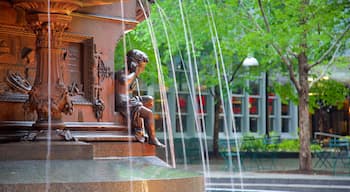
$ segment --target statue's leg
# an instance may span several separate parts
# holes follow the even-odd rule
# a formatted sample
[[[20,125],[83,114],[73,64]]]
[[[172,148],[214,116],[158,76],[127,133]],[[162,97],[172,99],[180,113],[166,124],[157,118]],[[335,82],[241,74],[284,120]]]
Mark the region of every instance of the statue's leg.
[[[140,113],[137,111],[138,112],[134,112],[131,114],[132,118],[131,117],[132,122],[131,125],[135,135],[136,139],[140,142],[145,142],[145,137],[143,127],[144,127],[143,123],[143,119],[140,117]]]
[[[149,109],[145,107],[141,107],[139,111],[140,115],[140,117],[142,117],[144,121],[145,130],[146,130],[149,136],[149,143],[157,146],[160,147],[164,148],[166,146],[160,142],[159,141],[156,136],[155,125],[154,126],[153,112]]]
[[[145,141],[145,137],[144,133],[143,126],[142,118],[140,118],[140,114],[132,107],[130,107],[130,112],[129,116],[127,113],[127,109],[125,108],[119,108],[118,112],[119,111],[123,118],[124,124],[128,125],[128,121],[130,121],[130,128],[135,137],[139,142],[144,143]]]

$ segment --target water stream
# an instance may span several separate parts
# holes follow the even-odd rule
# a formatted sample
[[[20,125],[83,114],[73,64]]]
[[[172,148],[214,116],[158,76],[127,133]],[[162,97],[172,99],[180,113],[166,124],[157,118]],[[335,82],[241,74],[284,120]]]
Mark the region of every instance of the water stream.
[[[187,65],[182,68],[188,71],[189,76],[187,76],[187,72],[185,72],[186,76],[186,82],[189,89],[190,97],[195,119],[195,125],[201,153],[202,165],[203,173],[206,178],[210,178],[210,166],[206,133],[206,126],[204,120],[203,113],[197,113],[197,111],[203,111],[201,87],[199,79],[197,60],[195,53],[195,48],[194,41],[192,37],[192,31],[191,27],[188,23],[183,7],[182,1],[178,0],[183,28],[183,34],[186,41]],[[209,6],[207,6],[208,18],[213,48],[216,55],[220,55],[216,59],[217,71],[217,75],[219,83],[221,103],[225,103],[223,91],[225,87],[227,93],[230,93],[228,82],[226,75],[221,75],[226,73],[225,66],[223,62],[222,53],[213,15]],[[153,29],[151,19],[146,20],[151,37],[154,50],[155,53],[159,79],[159,85],[161,98],[164,102],[162,104],[163,114],[169,114],[166,109],[167,103],[166,91],[164,87],[164,80],[163,73],[160,66],[160,56],[155,33]],[[169,52],[172,53],[172,46],[169,39],[169,34],[168,30],[170,23],[166,22],[168,19],[165,13],[158,3],[155,3],[161,16],[163,28],[167,41]],[[237,138],[233,110],[227,110],[224,105],[224,124],[226,136],[226,140],[230,140],[230,131],[228,128],[228,122],[226,112],[229,112],[229,116],[231,120],[235,138]],[[176,79],[174,62],[171,53],[170,55],[170,64],[173,74],[176,99],[178,109],[180,109],[179,104],[179,96]],[[185,149],[183,128],[181,126],[182,144],[184,155],[184,166],[187,170],[187,160],[186,149]],[[243,191],[243,185],[239,152],[238,151],[237,159],[240,176],[240,187]],[[172,130],[168,128],[171,127],[171,123],[167,121],[166,125],[168,129],[169,139],[170,143],[173,139],[172,134],[171,136]],[[234,189],[234,181],[231,177],[232,189]],[[229,170],[233,173],[233,167],[231,163]],[[232,106],[232,100],[228,99],[229,106]],[[174,152],[173,144],[171,144],[170,151]],[[221,77],[224,77],[224,83],[221,82]],[[173,167],[175,167],[175,159],[173,159]],[[182,126],[182,120],[180,117],[180,125]],[[206,0],[204,3],[209,4]],[[175,158],[173,154],[171,158]],[[197,101],[197,96],[200,100]],[[185,58],[182,55],[181,58]],[[167,116],[166,119],[170,119]]]
[[[165,19],[167,18],[164,18],[165,14],[163,14],[163,10],[162,9],[159,5],[160,4],[156,3],[158,9],[157,9],[161,17],[163,26],[164,32],[166,36],[169,53],[170,63],[172,75],[174,82],[173,86],[174,85],[176,100],[176,104],[178,109],[180,109],[180,103],[179,94],[176,77],[175,70],[175,66],[172,53],[172,46],[170,42],[169,37],[167,26],[166,24],[165,26]],[[180,127],[181,141],[183,152],[184,164],[184,168],[187,169],[187,159],[185,143],[184,135],[184,131],[182,121],[181,109],[176,112],[180,115],[179,116]]]

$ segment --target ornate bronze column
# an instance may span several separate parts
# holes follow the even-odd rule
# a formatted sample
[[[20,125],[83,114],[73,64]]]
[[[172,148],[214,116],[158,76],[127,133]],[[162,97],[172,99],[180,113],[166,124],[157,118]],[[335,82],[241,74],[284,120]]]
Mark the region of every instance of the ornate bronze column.
[[[51,0],[50,2],[47,0],[15,0],[13,2],[16,7],[20,7],[26,10],[26,17],[28,24],[37,36],[36,45],[36,56],[37,68],[35,80],[32,90],[29,93],[29,99],[28,101],[30,108],[37,112],[38,118],[36,122],[33,126],[37,128],[46,128],[48,125],[48,120],[51,119],[51,128],[63,128],[64,124],[62,121],[62,113],[68,114],[72,113],[73,107],[66,87],[63,81],[63,57],[62,36],[64,32],[69,26],[71,22],[71,16],[68,16],[72,11],[81,7],[81,1],[77,0]],[[50,7],[50,13],[48,10]]]

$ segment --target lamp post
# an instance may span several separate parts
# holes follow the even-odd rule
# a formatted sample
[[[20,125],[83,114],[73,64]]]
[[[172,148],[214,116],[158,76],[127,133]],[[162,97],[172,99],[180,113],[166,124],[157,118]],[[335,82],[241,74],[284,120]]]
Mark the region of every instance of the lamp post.
[[[269,136],[269,120],[268,97],[268,74],[266,71],[265,76],[265,100],[266,98],[265,105],[265,127],[266,135]],[[259,64],[259,63],[256,58],[255,58],[251,56],[247,56],[249,57],[245,58],[242,64],[243,66],[249,68],[247,67],[258,66]]]
[[[265,116],[266,120],[265,124],[266,128],[265,129],[267,137],[269,137],[269,96],[268,91],[269,81],[268,83],[269,79],[269,75],[267,71],[265,73],[265,96],[266,100],[265,107],[265,111],[266,115]]]
[[[258,66],[259,64],[256,58],[252,57],[253,56],[249,56],[245,58],[243,62],[243,66],[246,67]]]

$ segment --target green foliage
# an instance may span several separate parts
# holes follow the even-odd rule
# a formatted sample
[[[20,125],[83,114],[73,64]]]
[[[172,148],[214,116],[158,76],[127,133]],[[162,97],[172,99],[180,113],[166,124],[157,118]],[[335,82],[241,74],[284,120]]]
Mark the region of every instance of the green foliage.
[[[240,151],[245,152],[298,152],[299,150],[299,140],[291,139],[287,139],[283,140],[279,143],[268,144],[264,142],[263,138],[247,139],[247,138],[242,140],[242,145],[241,143]]]
[[[244,84],[245,81],[237,80],[238,76],[232,77],[237,65],[249,54],[254,56],[259,62],[259,66],[250,68],[248,74],[243,75],[243,69],[239,69],[239,77],[250,79],[265,71],[272,71],[271,76],[277,74],[288,75],[291,83],[274,83],[275,89],[285,103],[289,100],[295,102],[309,100],[308,95],[301,97],[301,93],[308,93],[309,89],[306,79],[310,76],[309,68],[316,65],[324,66],[332,61],[332,56],[336,55],[334,43],[339,43],[340,49],[344,48],[344,42],[349,39],[348,27],[349,19],[348,1],[332,1],[320,0],[316,1],[290,0],[280,1],[276,0],[262,1],[262,7],[259,7],[258,1],[243,0],[239,1],[213,1],[191,0],[189,1],[158,1],[152,8],[150,19],[138,25],[137,29],[127,34],[127,48],[138,48],[144,51],[149,55],[151,65],[147,66],[148,73],[143,78],[153,83],[157,82],[156,61],[158,49],[161,57],[160,65],[166,68],[174,55],[182,58],[182,62],[187,70],[192,69],[198,69],[199,74],[198,81],[208,87],[215,87],[226,78],[235,80],[229,83],[231,88],[240,83]],[[309,128],[301,125],[300,129],[306,132]],[[310,138],[303,137],[299,141],[304,142]],[[300,144],[291,142],[290,148]],[[294,92],[298,90],[298,96]]]
[[[300,144],[299,140],[295,139],[284,139],[286,140],[282,140],[280,144],[278,144],[278,148],[277,149],[278,151],[293,152],[298,152],[300,148]]]
[[[313,152],[321,151],[322,150],[322,146],[321,145],[316,143],[312,143],[310,147],[310,150]]]
[[[343,107],[343,103],[347,96],[349,95],[350,91],[345,85],[341,83],[334,80],[322,80],[314,84],[314,85],[310,90],[309,104],[309,108],[310,112],[314,112],[314,109],[319,109],[323,107],[335,106],[339,109]]]
[[[264,142],[264,138],[262,137],[255,138],[250,136],[243,136],[239,141],[239,148],[240,152],[299,152],[300,148],[300,143],[298,139],[284,139],[280,141],[276,142],[272,142],[271,144]],[[311,143],[310,148],[312,152],[319,151],[323,148],[322,147],[321,145],[317,143]],[[235,145],[235,142],[231,142],[231,152],[236,152],[237,149]],[[227,146],[225,145],[226,146],[221,146],[220,151],[226,151]]]
[[[327,50],[338,34],[344,31],[349,10],[344,9],[345,3],[336,1],[310,1],[307,6],[300,0],[272,1],[261,1],[268,24],[266,25],[257,1],[213,1],[193,0],[189,1],[181,1],[181,5],[178,1],[157,1],[152,7],[150,18],[137,26],[135,30],[126,34],[125,41],[120,41],[116,50],[116,69],[123,65],[123,60],[126,50],[133,48],[140,49],[149,55],[151,65],[147,66],[148,73],[142,77],[152,83],[157,83],[156,50],[159,50],[162,68],[166,72],[172,56],[180,56],[188,70],[190,65],[196,63],[199,71],[200,83],[209,87],[219,85],[217,68],[221,74],[220,79],[224,75],[231,79],[233,72],[241,61],[249,54],[254,55],[259,61],[259,67],[250,68],[249,76],[256,76],[262,71],[274,70],[273,74],[285,74],[287,70],[280,55],[288,55],[295,72],[298,73],[298,62],[292,54],[297,55],[305,50],[301,46],[306,34],[307,48],[306,52],[309,64],[315,62]],[[276,92],[285,100],[299,101],[292,84],[282,84],[274,83]],[[244,85],[244,81],[237,80],[238,76],[234,78],[233,84],[240,84]],[[332,53],[320,64],[327,63]],[[299,22],[304,18],[308,20],[304,23]],[[225,67],[225,75],[222,66],[222,62]],[[276,48],[281,52],[277,55]],[[244,78],[252,78],[245,75]]]
[[[265,147],[262,139],[252,137],[248,136],[243,136],[242,140],[242,144],[240,148],[241,151],[250,152],[252,152],[263,151],[263,150]]]
[[[297,105],[298,101],[298,96],[293,85],[290,83],[289,82],[285,84],[281,84],[276,82],[275,84],[274,82],[274,90],[279,97],[281,98],[282,102],[283,103],[288,103],[290,101]]]

